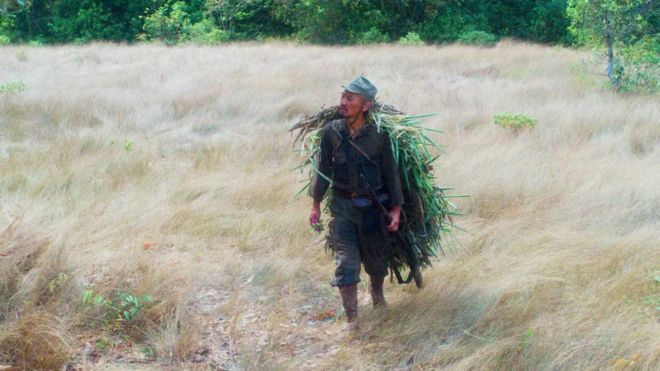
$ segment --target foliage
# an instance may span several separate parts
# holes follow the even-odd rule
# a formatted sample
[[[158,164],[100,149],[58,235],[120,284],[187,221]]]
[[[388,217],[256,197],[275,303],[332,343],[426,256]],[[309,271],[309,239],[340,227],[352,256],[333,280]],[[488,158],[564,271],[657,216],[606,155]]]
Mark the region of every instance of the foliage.
[[[22,81],[15,81],[13,82],[6,83],[4,84],[0,84],[0,93],[19,93],[25,90],[26,86]]]
[[[45,43],[82,42],[97,40],[127,41],[159,39],[169,44],[183,41],[214,43],[229,40],[246,40],[272,37],[295,38],[309,42],[325,44],[377,43],[400,39],[410,32],[416,32],[424,41],[437,43],[452,42],[478,31],[488,32],[496,38],[509,37],[546,43],[584,42],[587,28],[595,29],[607,23],[619,30],[625,29],[639,36],[655,34],[647,29],[653,24],[658,25],[657,6],[653,7],[652,0],[548,0],[497,0],[486,2],[475,0],[309,0],[302,1],[279,0],[42,0],[38,1],[23,1],[24,7],[13,6],[10,12],[0,10],[0,43],[37,41]],[[609,23],[603,21],[604,10],[608,15]],[[628,20],[627,24],[615,20]]]
[[[355,41],[359,44],[385,43],[389,41],[389,36],[381,31],[377,27],[373,27],[367,31],[360,34]]]
[[[212,20],[208,19],[204,19],[192,25],[188,28],[184,38],[185,40],[201,44],[216,44],[230,40],[229,34],[225,31],[216,27]]]
[[[495,0],[488,3],[487,20],[489,29],[496,30],[499,37],[511,37],[519,39],[525,39],[540,42],[567,42],[567,29],[569,22],[565,12],[567,4],[566,0],[537,1],[533,0]]]
[[[657,294],[649,296],[643,298],[644,303],[654,308],[657,315],[660,315],[660,270],[659,272],[655,272],[653,276],[655,289]]]
[[[143,28],[144,34],[143,38],[150,40],[159,40],[167,44],[174,44],[184,39],[187,32],[190,27],[190,16],[185,8],[185,3],[182,1],[177,1],[173,3],[168,3],[162,6],[155,12],[145,18]]]
[[[148,295],[138,296],[127,292],[121,291],[117,292],[114,296],[108,298],[94,290],[93,286],[83,291],[82,300],[82,304],[93,313],[92,317],[100,324],[111,331],[122,331],[140,319],[144,314],[145,308],[154,302],[153,296]]]
[[[271,0],[253,0],[249,1],[241,0],[208,0],[206,5],[208,12],[209,19],[221,30],[233,39],[257,39],[274,36],[284,36],[292,33],[292,29],[285,20],[278,17],[278,8],[277,1]]]
[[[657,58],[653,58],[653,54],[657,55],[657,42],[659,33],[658,26],[660,19],[660,10],[652,0],[600,0],[596,1],[578,0],[569,0],[567,12],[571,20],[570,31],[575,38],[577,43],[606,49],[607,63],[607,75],[613,87],[623,91],[647,91],[657,89],[657,75],[658,63]]]
[[[499,113],[494,116],[494,120],[495,124],[501,127],[511,129],[514,131],[518,131],[526,128],[533,129],[537,124],[537,119],[522,113]]]
[[[410,32],[403,37],[399,39],[399,44],[404,45],[414,45],[412,46],[420,45],[424,45],[424,42],[418,33],[414,32]]]
[[[140,38],[146,40],[160,40],[166,44],[171,45],[181,42],[190,41],[203,44],[215,44],[229,40],[229,35],[224,31],[216,27],[212,20],[207,18],[202,18],[195,23],[195,15],[188,10],[189,8],[184,1],[176,1],[172,3],[167,3],[161,7],[155,12],[144,19],[143,33]]]
[[[0,14],[0,45],[7,45],[11,43],[12,39],[11,32],[13,25],[13,19],[14,19],[13,15],[7,14]]]
[[[386,20],[382,12],[368,0],[341,1],[333,0],[309,0],[297,2],[279,1],[280,7],[277,11],[278,18],[294,30],[297,39],[322,44],[342,44],[359,42],[365,32],[370,32],[373,28],[380,29]]]
[[[483,31],[470,31],[461,35],[458,40],[462,43],[467,45],[488,46],[494,46],[497,42],[497,38],[493,35],[487,32]]]
[[[69,278],[67,274],[63,272],[59,272],[55,278],[48,282],[48,292],[51,293],[60,290],[64,287],[67,282]]]
[[[614,70],[621,71],[619,89],[624,92],[654,93],[660,91],[660,40],[657,38],[649,38],[647,37],[632,45],[620,48],[618,55],[619,57],[617,61],[619,68]]]

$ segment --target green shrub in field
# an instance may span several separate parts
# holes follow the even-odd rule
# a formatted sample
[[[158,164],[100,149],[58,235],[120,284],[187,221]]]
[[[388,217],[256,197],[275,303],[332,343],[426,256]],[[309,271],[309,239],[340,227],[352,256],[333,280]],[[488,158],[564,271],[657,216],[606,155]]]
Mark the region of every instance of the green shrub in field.
[[[459,37],[458,41],[463,44],[479,46],[493,46],[497,43],[497,39],[495,35],[489,33],[484,31],[469,31],[464,33]]]
[[[148,295],[139,296],[123,291],[119,291],[115,296],[107,298],[90,287],[83,292],[82,298],[82,302],[85,308],[92,312],[92,318],[107,329],[111,331],[120,331],[130,326],[140,319],[144,314],[145,308],[154,301],[152,296]]]
[[[12,82],[4,84],[0,84],[0,93],[19,93],[25,90],[26,86],[24,82],[18,81],[14,81],[16,82]]]
[[[412,46],[420,45],[424,45],[424,42],[418,33],[414,32],[408,32],[405,36],[399,39],[399,44],[406,45],[414,45]]]
[[[536,126],[537,122],[535,118],[529,116],[521,113],[499,113],[494,115],[494,121],[496,125],[516,131],[527,128],[532,129]]]

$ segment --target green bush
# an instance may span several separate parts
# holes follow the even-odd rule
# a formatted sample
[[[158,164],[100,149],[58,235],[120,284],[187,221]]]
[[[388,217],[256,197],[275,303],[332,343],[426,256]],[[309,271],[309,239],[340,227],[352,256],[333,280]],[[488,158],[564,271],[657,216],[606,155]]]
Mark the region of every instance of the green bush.
[[[186,4],[182,1],[177,1],[173,3],[164,5],[152,14],[144,18],[143,33],[142,39],[151,40],[160,40],[166,44],[170,45],[175,44],[182,40],[185,36],[186,32],[190,26],[190,16],[185,9]]]
[[[0,84],[0,93],[19,93],[25,90],[26,86],[22,81],[16,81],[14,82],[7,83],[3,84]]]
[[[201,44],[216,44],[228,41],[230,38],[229,33],[215,26],[212,20],[208,19],[203,19],[203,20],[192,25],[187,29],[183,39],[189,41]]]
[[[484,31],[477,31],[469,31],[464,33],[459,37],[458,41],[464,44],[470,45],[483,46],[493,46],[497,43],[497,39],[495,35],[489,33]]]
[[[381,31],[376,27],[372,27],[372,28],[365,32],[359,34],[355,41],[358,44],[362,44],[362,45],[366,44],[379,43],[386,43],[390,41],[389,36]]]
[[[404,45],[410,45],[415,46],[420,45],[424,45],[424,42],[418,33],[414,32],[408,32],[405,36],[399,39],[399,44]]]
[[[637,93],[654,93],[660,91],[660,41],[656,39],[647,38],[629,47],[621,48],[615,69],[617,72],[620,83],[619,89],[624,92]]]
[[[192,21],[193,17],[186,9],[186,3],[182,1],[178,1],[163,6],[155,12],[144,19],[143,32],[140,39],[145,40],[160,40],[166,44],[171,45],[188,41],[203,44],[215,44],[230,40],[229,33],[217,27],[212,19],[207,18],[203,18],[197,22]]]
[[[154,302],[153,296],[148,295],[138,296],[127,292],[119,291],[115,296],[107,298],[90,287],[83,292],[82,299],[82,303],[87,310],[91,313],[91,317],[96,323],[101,325],[106,329],[112,332],[123,332],[133,325],[143,317],[146,307]]]
[[[504,128],[511,129],[515,132],[526,128],[533,129],[537,124],[537,120],[532,117],[522,113],[503,113],[495,114],[494,119],[495,124],[499,126]]]

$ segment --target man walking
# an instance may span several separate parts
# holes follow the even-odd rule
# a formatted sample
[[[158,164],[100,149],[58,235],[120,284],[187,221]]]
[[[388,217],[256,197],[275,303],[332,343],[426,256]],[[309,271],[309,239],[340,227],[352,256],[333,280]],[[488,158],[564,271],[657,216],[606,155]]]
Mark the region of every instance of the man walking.
[[[376,87],[365,77],[359,76],[346,85],[340,101],[339,113],[343,118],[331,122],[322,130],[318,155],[316,161],[317,167],[311,189],[313,204],[310,216],[310,223],[315,224],[319,221],[321,213],[320,204],[330,186],[333,194],[330,206],[332,218],[329,224],[329,244],[335,255],[335,274],[331,284],[338,287],[348,322],[353,328],[357,327],[358,310],[357,287],[362,262],[370,278],[370,291],[374,307],[386,305],[383,289],[384,278],[388,275],[387,250],[391,242],[387,231],[396,232],[399,226],[401,208],[403,197],[397,164],[394,158],[389,137],[383,132],[379,132],[375,124],[369,120],[368,112],[371,108],[377,92]],[[384,215],[378,203],[388,208],[388,218]]]

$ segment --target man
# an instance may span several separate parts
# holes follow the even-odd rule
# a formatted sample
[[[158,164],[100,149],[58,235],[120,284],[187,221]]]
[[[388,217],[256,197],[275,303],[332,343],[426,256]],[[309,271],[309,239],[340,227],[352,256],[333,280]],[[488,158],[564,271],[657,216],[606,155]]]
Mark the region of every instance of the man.
[[[329,243],[335,254],[335,275],[331,285],[338,287],[349,325],[356,329],[358,313],[357,286],[362,262],[370,278],[370,291],[374,307],[386,305],[383,289],[384,278],[389,274],[386,256],[390,241],[387,231],[394,232],[398,229],[403,198],[397,164],[394,158],[389,137],[383,132],[378,132],[376,125],[368,119],[368,113],[376,96],[377,88],[368,80],[361,75],[349,83],[342,94],[338,113],[344,118],[327,123],[321,134],[316,173],[312,182],[311,193],[313,204],[310,216],[310,224],[316,224],[321,216],[320,204],[327,190],[331,186],[333,195],[330,207],[332,219],[329,225]],[[386,225],[382,209],[377,206],[375,198],[388,209],[390,222]]]

